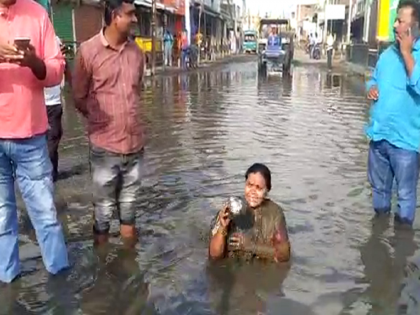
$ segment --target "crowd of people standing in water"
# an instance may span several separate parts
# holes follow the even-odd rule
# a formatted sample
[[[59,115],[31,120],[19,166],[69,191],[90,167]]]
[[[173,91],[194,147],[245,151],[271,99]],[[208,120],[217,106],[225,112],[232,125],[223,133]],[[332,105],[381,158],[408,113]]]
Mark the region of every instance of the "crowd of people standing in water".
[[[0,0],[0,28],[8,31],[0,33],[0,250],[2,257],[0,261],[0,281],[10,283],[20,275],[18,239],[18,224],[14,182],[17,181],[37,236],[46,269],[53,275],[70,267],[61,224],[58,220],[54,203],[54,182],[58,174],[57,140],[61,135],[61,109],[58,94],[65,70],[65,62],[47,12],[33,0]],[[112,215],[118,211],[120,222],[120,236],[130,246],[136,243],[135,208],[139,193],[145,141],[142,123],[138,115],[140,85],[142,81],[145,58],[138,46],[129,39],[131,25],[136,22],[134,0],[107,0],[104,13],[105,26],[101,32],[81,45],[77,53],[71,87],[76,109],[85,119],[89,139],[94,213],[93,233],[95,245],[107,243]],[[382,53],[373,77],[367,84],[368,96],[374,103],[367,133],[371,140],[369,151],[368,173],[373,192],[373,208],[377,214],[389,214],[391,207],[392,179],[396,179],[398,191],[398,210],[395,217],[398,222],[411,225],[414,221],[419,162],[418,155],[420,140],[420,67],[416,62],[420,54],[420,45],[410,30],[420,22],[420,11],[417,3],[408,1],[400,4],[395,29],[398,43]],[[284,210],[267,196],[271,188],[271,173],[267,166],[257,163],[249,168],[245,175],[244,197],[246,224],[239,226],[234,222],[229,204],[222,207],[211,224],[209,243],[209,257],[214,260],[230,257],[267,260],[279,263],[290,261],[291,249]],[[13,45],[14,39],[25,36],[31,39],[26,46]],[[50,151],[45,134],[49,135]]]

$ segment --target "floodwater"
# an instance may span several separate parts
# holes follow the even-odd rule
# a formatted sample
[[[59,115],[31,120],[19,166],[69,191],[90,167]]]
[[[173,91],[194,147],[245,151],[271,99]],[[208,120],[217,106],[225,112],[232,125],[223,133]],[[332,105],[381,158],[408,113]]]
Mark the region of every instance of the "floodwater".
[[[142,116],[147,126],[147,142],[143,192],[140,198],[137,222],[141,241],[135,252],[124,250],[117,235],[113,237],[109,247],[100,252],[93,249],[91,237],[91,216],[88,149],[81,123],[68,100],[64,117],[65,131],[61,154],[62,179],[57,186],[57,202],[68,240],[72,269],[56,278],[45,273],[26,214],[21,215],[21,254],[24,277],[10,286],[0,285],[0,314],[193,314],[239,314],[332,315],[397,314],[397,306],[401,304],[398,314],[418,314],[419,282],[415,262],[405,276],[404,270],[408,260],[415,255],[420,234],[416,226],[412,232],[385,220],[373,220],[370,204],[370,190],[366,180],[367,142],[362,132],[369,108],[363,96],[363,81],[356,77],[326,74],[315,65],[295,67],[290,77],[272,76],[258,77],[255,61],[248,60],[186,75],[160,77],[153,84],[150,80],[143,93]],[[226,197],[241,194],[244,186],[244,172],[254,162],[265,162],[273,172],[273,187],[270,196],[285,208],[293,250],[293,259],[290,267],[259,263],[243,264],[231,262],[209,265],[207,259],[207,235],[210,221]]]

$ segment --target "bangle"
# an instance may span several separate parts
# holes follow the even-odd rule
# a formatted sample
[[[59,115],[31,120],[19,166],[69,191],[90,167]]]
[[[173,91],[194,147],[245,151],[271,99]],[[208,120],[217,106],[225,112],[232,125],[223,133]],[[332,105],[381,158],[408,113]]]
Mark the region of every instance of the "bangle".
[[[227,236],[227,232],[226,228],[220,227],[219,228],[217,231],[218,234],[220,234],[225,237]]]

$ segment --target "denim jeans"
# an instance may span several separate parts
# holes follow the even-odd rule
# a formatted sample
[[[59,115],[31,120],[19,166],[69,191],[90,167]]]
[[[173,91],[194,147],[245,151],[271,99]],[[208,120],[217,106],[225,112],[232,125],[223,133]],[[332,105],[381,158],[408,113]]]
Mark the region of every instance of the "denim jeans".
[[[141,174],[143,162],[143,150],[139,152],[131,154],[121,154],[113,153],[99,147],[91,146],[90,155],[90,159],[92,175],[93,187],[94,215],[95,219],[94,228],[95,233],[102,234],[109,232],[110,224],[113,214],[118,212],[120,223],[124,225],[134,225],[137,202],[141,187]]]
[[[51,173],[52,167],[48,152],[46,136],[42,135],[27,139],[12,140],[0,139],[0,262],[0,282],[10,282],[20,274],[18,242],[18,219],[16,205],[14,181],[16,179],[37,237],[46,269],[51,273],[55,274],[69,266],[67,251],[61,226],[58,220],[53,198],[54,190]]]
[[[187,61],[188,53],[188,49],[182,49],[181,52],[181,65],[182,69],[186,69],[187,67]]]
[[[49,154],[53,169],[52,172],[53,181],[56,182],[58,175],[58,165],[59,157],[58,150],[59,146],[62,136],[63,132],[62,123],[62,116],[63,112],[61,103],[56,105],[48,106],[47,107],[48,122],[50,127],[47,133],[47,138]]]
[[[164,65],[168,66],[172,66],[172,44],[165,43],[164,46]]]
[[[415,218],[417,190],[417,185],[419,174],[419,155],[416,151],[411,151],[399,148],[391,144],[387,140],[377,141],[378,142],[371,141],[369,150],[368,165],[368,178],[372,188],[373,200],[373,208],[378,213],[388,213],[391,209],[392,188],[394,179],[396,180],[398,199],[398,211],[396,217],[407,223],[412,224]]]

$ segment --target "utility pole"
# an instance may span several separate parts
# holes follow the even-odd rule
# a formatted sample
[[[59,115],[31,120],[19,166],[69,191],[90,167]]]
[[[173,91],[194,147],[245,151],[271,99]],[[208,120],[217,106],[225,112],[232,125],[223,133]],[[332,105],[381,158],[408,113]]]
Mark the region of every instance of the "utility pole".
[[[196,42],[198,50],[198,54],[197,58],[198,60],[198,64],[200,64],[201,58],[201,44],[203,37],[201,28],[202,28],[201,22],[204,4],[202,0],[200,2],[199,16],[198,27],[198,31],[197,38]],[[204,25],[204,28],[206,28],[206,25]]]
[[[324,22],[323,39],[323,43],[326,43],[328,27],[327,9],[328,4],[328,0],[325,0],[324,3]]]
[[[156,61],[156,0],[152,0],[152,19],[151,23],[152,33],[152,37],[151,58],[151,71],[153,76],[155,75]]]
[[[350,44],[351,38],[351,31],[352,13],[352,5],[353,1],[351,0],[349,0],[348,20],[347,23],[347,43]]]

